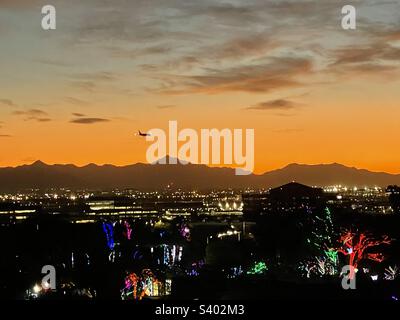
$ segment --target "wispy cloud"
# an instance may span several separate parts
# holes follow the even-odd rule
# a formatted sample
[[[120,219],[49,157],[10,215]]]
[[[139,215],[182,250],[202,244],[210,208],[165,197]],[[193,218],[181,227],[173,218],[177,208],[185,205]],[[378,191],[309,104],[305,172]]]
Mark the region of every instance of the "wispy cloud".
[[[52,120],[49,118],[38,118],[36,119],[32,118],[29,120],[35,120],[39,122],[48,122]]]
[[[85,117],[85,114],[79,113],[72,113],[73,116],[78,117]]]
[[[44,116],[48,115],[47,112],[44,111],[39,109],[30,109],[25,111],[19,110],[20,111],[15,111],[11,114],[17,115],[21,115],[36,116]]]
[[[29,121],[31,120],[41,122],[47,122],[52,120],[48,117],[49,115],[48,113],[40,109],[30,109],[28,110],[22,110],[14,111],[12,114],[16,116],[21,116],[25,117],[24,120]]]
[[[110,122],[110,120],[109,119],[101,118],[89,118],[79,117],[81,118],[73,119],[69,122],[71,123],[78,124],[94,124],[99,123]]]
[[[305,75],[310,75],[313,71],[313,64],[310,59],[300,58],[276,57],[263,64],[254,64],[224,69],[207,69],[202,75],[184,76],[172,76],[164,78],[164,87],[158,91],[167,94],[185,94],[196,93],[215,94],[227,92],[239,92],[262,93],[270,92],[279,89],[305,85],[299,79]]]
[[[336,55],[336,60],[333,65],[356,64],[366,62],[378,62],[384,60],[391,60],[398,61],[400,58],[400,48],[392,46],[387,43],[378,41],[374,42],[367,46],[349,46],[345,48],[339,49],[335,51]]]
[[[101,72],[83,73],[79,73],[68,75],[69,80],[71,85],[76,88],[86,91],[90,92],[94,92],[99,86],[104,85],[108,85],[117,79],[117,75],[115,73],[111,72],[99,71]],[[68,100],[70,101],[68,102],[76,104],[80,102],[76,99],[73,98]]]
[[[14,107],[18,106],[11,100],[9,99],[0,99],[0,104],[2,104],[10,107]]]
[[[389,27],[383,29],[373,30],[369,33],[365,32],[364,42],[343,46],[333,50],[329,53],[334,61],[328,67],[327,71],[329,72],[348,77],[356,77],[365,75],[372,76],[378,76],[381,78],[398,76],[400,55],[400,48],[392,42],[400,39],[400,31]]]
[[[143,56],[158,55],[164,55],[169,53],[173,50],[167,45],[161,44],[157,44],[155,45],[138,48],[128,49],[124,47],[114,47],[108,48],[108,52],[109,51],[111,56],[115,58],[120,58],[135,59],[139,58]]]
[[[214,53],[216,58],[221,59],[240,58],[255,57],[265,55],[270,51],[274,49],[279,46],[276,40],[272,41],[269,35],[263,34],[255,34],[251,35],[247,35],[246,37],[240,37],[231,39],[224,43],[218,48],[213,47],[213,50],[207,49],[209,55]]]
[[[284,110],[290,110],[294,109],[299,105],[292,101],[284,99],[276,99],[278,100],[274,100],[263,102],[261,102],[255,105],[246,108],[246,109],[251,110],[272,110],[276,111],[277,110],[281,111]]]

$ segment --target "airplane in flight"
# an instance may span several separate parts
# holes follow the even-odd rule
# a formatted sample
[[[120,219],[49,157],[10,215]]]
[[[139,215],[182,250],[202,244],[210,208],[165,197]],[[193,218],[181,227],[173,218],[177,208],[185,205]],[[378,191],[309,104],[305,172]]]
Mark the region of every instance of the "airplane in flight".
[[[137,135],[146,137],[147,136],[151,136],[151,134],[149,133],[143,133],[139,130],[137,134]]]

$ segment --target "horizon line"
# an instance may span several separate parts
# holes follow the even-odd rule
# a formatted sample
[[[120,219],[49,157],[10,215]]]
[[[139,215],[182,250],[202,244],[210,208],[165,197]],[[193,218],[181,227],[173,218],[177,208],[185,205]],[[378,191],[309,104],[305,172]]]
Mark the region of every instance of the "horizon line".
[[[91,165],[99,167],[110,166],[121,168],[136,165],[156,165],[157,163],[153,164],[144,162],[139,162],[128,164],[120,165],[109,163],[105,163],[101,164],[93,162],[88,163],[83,165],[79,165],[72,163],[47,163],[39,159],[30,163],[13,166],[1,166],[0,169],[15,169],[21,167],[28,166],[32,166],[39,163],[48,166],[73,166],[77,168],[83,168]],[[254,172],[250,174],[258,176],[261,175],[278,170],[281,170],[293,165],[304,166],[328,166],[337,165],[342,166],[346,168],[360,170],[364,170],[372,173],[381,174],[396,175],[400,175],[400,173],[392,173],[384,171],[374,171],[369,169],[348,165],[343,164],[338,162],[318,163],[302,163],[292,162],[280,167],[259,173]],[[196,163],[191,163],[183,164],[178,161],[177,165],[185,165],[189,164],[192,165],[205,166],[209,168],[230,169],[234,171],[235,167],[223,166],[211,166],[206,164]],[[168,155],[165,157],[159,159],[171,157]]]

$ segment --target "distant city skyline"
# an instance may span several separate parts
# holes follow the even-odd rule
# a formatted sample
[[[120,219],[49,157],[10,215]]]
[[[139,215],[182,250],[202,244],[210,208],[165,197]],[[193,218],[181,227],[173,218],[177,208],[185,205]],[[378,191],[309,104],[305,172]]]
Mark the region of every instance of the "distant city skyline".
[[[347,2],[334,0],[319,2],[305,0],[291,1],[196,1],[192,0],[150,1],[86,1],[82,3],[60,0],[49,1],[57,10],[57,30],[47,31],[41,29],[41,6],[48,4],[38,0],[0,1],[0,66],[2,73],[0,80],[0,167],[29,164],[37,160],[50,164],[69,163],[82,166],[90,163],[124,165],[146,161],[146,141],[134,135],[138,130],[146,131],[152,128],[166,129],[170,120],[178,120],[181,128],[231,128],[255,128],[255,173],[262,173],[294,163],[314,164],[335,163],[376,171],[399,173],[400,153],[396,148],[400,134],[399,86],[400,82],[400,3],[372,0],[352,2],[357,10],[357,30],[341,29],[341,8]]]

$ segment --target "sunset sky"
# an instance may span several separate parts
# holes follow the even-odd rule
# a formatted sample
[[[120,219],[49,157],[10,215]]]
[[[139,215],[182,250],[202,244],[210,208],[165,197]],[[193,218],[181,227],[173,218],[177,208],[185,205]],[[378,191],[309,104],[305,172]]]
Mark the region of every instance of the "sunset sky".
[[[229,0],[225,1],[197,0],[45,0],[0,0],[0,167],[27,164],[39,159],[47,163],[71,163],[82,166],[89,163],[122,165],[145,161],[147,142],[133,134],[140,129],[167,128],[169,120],[177,120],[180,128],[255,128],[255,160],[257,173],[282,167],[293,162],[311,164],[336,162],[370,170],[400,173],[400,1],[367,0],[350,2],[357,8],[357,30],[342,30],[341,25],[341,7],[349,1],[331,0],[307,1]],[[51,4],[57,8],[57,30],[45,31],[41,28],[41,6]]]

